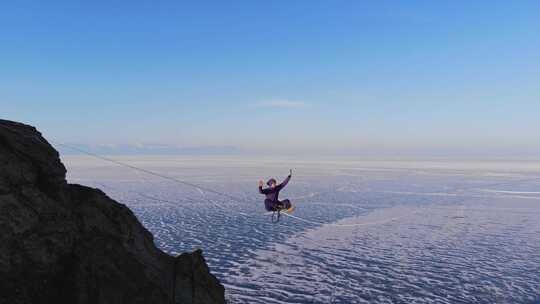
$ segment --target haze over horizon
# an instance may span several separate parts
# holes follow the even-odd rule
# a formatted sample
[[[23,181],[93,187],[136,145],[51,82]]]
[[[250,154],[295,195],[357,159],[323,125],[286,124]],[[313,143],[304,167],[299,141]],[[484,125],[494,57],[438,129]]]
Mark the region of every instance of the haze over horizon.
[[[223,151],[277,154],[398,155],[460,157],[537,157],[540,153],[540,86],[540,37],[537,1],[508,2],[504,1],[388,2],[359,3],[354,1],[320,2],[307,1],[259,3],[246,1],[181,3],[176,1],[91,3],[24,1],[0,3],[0,86],[1,118],[19,121],[37,126],[49,139],[90,147],[138,147],[159,146],[165,149],[187,149],[201,154]]]

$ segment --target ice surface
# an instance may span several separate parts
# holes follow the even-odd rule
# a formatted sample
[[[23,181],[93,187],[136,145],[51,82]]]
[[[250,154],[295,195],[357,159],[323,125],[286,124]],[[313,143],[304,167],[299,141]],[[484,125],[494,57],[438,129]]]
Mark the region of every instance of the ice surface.
[[[63,159],[69,170],[69,181],[100,188],[132,209],[147,228],[154,233],[156,244],[171,254],[202,247],[212,270],[226,286],[230,303],[538,303],[540,299],[540,164],[533,162],[425,162],[268,159],[204,157],[114,157],[125,162],[242,198],[238,201],[85,157],[72,156]],[[294,178],[281,195],[292,199],[297,208],[294,214],[307,222],[284,216],[279,224],[272,224],[263,209],[262,198],[257,192],[256,181],[273,176],[282,179],[290,167],[296,168]]]

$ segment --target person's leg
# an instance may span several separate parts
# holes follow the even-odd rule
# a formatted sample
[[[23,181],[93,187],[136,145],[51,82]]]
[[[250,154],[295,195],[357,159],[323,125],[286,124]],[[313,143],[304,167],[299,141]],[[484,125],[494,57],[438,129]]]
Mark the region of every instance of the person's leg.
[[[265,201],[265,207],[267,211],[275,211],[277,210],[276,205],[276,203],[271,200],[267,199]]]
[[[287,209],[291,208],[291,203],[289,199],[286,199],[280,202],[282,206],[282,208]]]

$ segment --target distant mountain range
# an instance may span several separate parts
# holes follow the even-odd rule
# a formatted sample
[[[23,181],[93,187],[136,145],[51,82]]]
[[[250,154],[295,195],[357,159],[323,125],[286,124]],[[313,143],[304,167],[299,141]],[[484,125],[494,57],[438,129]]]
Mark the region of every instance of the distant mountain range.
[[[232,146],[207,146],[185,147],[181,147],[163,144],[125,144],[103,145],[70,144],[69,144],[66,145],[88,152],[99,154],[112,155],[233,155],[240,154],[243,152],[240,148]],[[81,154],[81,152],[64,146],[58,146],[57,148],[61,154],[68,155],[76,155]]]

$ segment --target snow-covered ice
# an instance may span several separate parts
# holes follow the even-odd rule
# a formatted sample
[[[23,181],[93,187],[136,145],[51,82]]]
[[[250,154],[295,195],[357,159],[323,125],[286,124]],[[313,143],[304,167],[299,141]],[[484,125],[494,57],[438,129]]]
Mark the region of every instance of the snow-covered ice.
[[[230,303],[539,303],[540,296],[540,164],[536,162],[385,161],[265,159],[230,157],[115,157],[121,161],[242,198],[238,201],[86,157],[72,156],[62,158],[68,167],[69,181],[100,188],[113,198],[129,206],[152,233],[158,246],[171,254],[202,248],[212,270],[226,287]],[[298,208],[294,214],[305,221],[283,216],[280,224],[272,224],[263,209],[262,198],[257,192],[256,181],[273,176],[282,179],[290,167],[295,168],[293,179],[281,196],[291,198]]]

